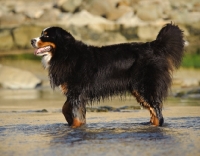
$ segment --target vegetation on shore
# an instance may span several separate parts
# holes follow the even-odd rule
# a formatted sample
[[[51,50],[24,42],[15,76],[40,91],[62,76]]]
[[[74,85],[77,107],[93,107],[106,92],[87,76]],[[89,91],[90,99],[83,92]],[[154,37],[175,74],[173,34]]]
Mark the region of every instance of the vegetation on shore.
[[[183,59],[182,63],[182,67],[189,68],[200,68],[200,54],[198,53],[194,53],[196,54],[186,54]]]
[[[29,53],[23,53],[21,54],[10,54],[0,55],[0,61],[9,60],[20,60],[18,61],[23,60],[28,60],[37,61],[41,61],[41,58]]]

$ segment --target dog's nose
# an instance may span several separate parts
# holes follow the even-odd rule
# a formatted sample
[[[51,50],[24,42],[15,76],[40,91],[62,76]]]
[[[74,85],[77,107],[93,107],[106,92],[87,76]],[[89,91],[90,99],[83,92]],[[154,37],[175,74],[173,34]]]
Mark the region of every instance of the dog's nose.
[[[31,39],[31,44],[34,45],[36,41],[36,39]]]

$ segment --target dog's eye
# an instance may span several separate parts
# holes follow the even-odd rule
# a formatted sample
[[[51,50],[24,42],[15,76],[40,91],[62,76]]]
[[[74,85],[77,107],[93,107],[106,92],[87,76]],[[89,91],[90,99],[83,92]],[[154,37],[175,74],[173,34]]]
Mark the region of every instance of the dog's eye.
[[[45,38],[49,38],[49,36],[48,35],[44,35]]]

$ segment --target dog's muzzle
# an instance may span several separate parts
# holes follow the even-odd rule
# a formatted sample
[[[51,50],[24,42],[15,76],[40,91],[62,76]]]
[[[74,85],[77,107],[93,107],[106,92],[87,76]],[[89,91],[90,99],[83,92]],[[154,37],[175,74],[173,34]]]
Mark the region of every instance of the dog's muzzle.
[[[36,45],[35,47],[36,41],[36,39],[31,39],[31,44],[35,49]]]

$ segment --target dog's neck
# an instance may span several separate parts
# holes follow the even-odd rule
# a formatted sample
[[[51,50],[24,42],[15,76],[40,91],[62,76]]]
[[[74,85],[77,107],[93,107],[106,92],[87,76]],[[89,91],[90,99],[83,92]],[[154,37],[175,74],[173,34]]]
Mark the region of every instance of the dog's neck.
[[[50,54],[46,54],[48,55],[43,56],[42,60],[42,64],[45,69],[48,69],[50,65],[50,60],[52,56]]]

